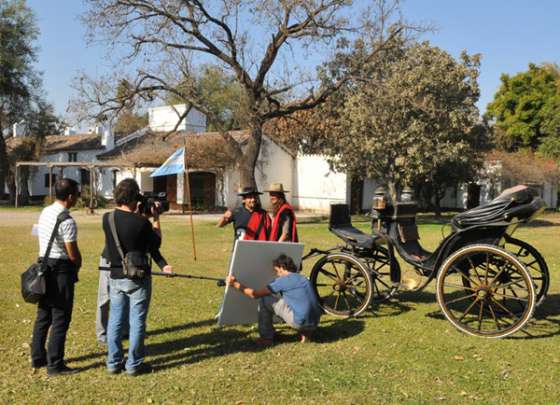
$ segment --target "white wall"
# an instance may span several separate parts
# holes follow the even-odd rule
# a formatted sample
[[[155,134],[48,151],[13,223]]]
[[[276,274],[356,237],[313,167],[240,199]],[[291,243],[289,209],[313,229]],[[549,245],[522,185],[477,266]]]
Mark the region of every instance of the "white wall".
[[[270,140],[267,136],[263,136],[263,140],[255,172],[255,176],[258,189],[262,192],[269,187],[270,183],[282,183],[285,189],[291,191],[286,194],[288,202],[292,203],[293,193],[293,171],[294,159],[286,150]],[[240,199],[237,194],[240,186],[240,177],[237,168],[229,168],[224,171],[223,188],[221,195],[217,196],[217,204],[220,205],[224,204],[231,208],[240,205]],[[262,204],[265,209],[270,209],[270,206],[268,193],[264,193],[260,198]],[[220,179],[216,178],[217,184]]]
[[[48,182],[46,187],[45,184],[45,177],[49,172],[48,167],[38,167],[32,169],[32,176],[28,184],[31,197],[34,196],[48,195]],[[102,152],[104,150],[90,150],[86,151],[77,151],[77,162],[96,162],[96,155]],[[68,152],[59,152],[54,154],[40,156],[40,162],[68,162]],[[64,177],[73,179],[80,182],[80,168],[66,167],[63,171]],[[60,168],[54,168],[53,173],[58,178],[60,178]]]
[[[255,172],[255,177],[258,188],[261,192],[269,188],[271,183],[282,183],[285,190],[289,191],[286,195],[287,200],[291,205],[294,193],[293,180],[293,169],[294,159],[286,150],[278,145],[267,137],[263,135],[263,140]],[[265,209],[271,209],[268,193],[264,193],[261,199],[262,204]]]
[[[299,154],[294,165],[294,180],[295,185],[292,197],[294,206],[299,210],[306,210],[327,213],[330,211],[330,204],[335,203],[347,203],[348,182],[346,174],[331,171],[328,163],[324,157],[319,155],[307,155]]]
[[[185,103],[180,105],[156,107],[149,109],[149,126],[151,130],[158,131],[170,131],[174,129],[180,116],[186,111],[186,107]],[[196,109],[192,108],[185,119],[182,120],[177,130],[191,132],[206,132],[206,116]]]

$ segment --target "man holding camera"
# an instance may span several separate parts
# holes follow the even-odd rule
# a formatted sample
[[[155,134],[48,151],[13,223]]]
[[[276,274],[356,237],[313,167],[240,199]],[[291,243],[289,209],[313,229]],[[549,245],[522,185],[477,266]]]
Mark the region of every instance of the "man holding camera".
[[[263,195],[255,187],[243,187],[238,194],[242,199],[242,205],[234,210],[227,210],[217,224],[218,227],[223,227],[230,223],[233,223],[234,229],[235,240],[260,240],[264,241],[268,240],[270,232],[271,222],[269,215],[261,206],[259,199],[259,195]]]
[[[45,274],[46,280],[46,295],[38,302],[37,317],[34,325],[31,349],[32,367],[36,369],[47,365],[47,374],[51,376],[73,373],[77,371],[66,366],[64,362],[64,352],[66,336],[71,320],[74,294],[74,285],[78,280],[78,274],[82,261],[81,254],[77,244],[77,227],[76,223],[69,213],[69,209],[74,206],[78,199],[79,193],[78,183],[71,179],[64,178],[55,182],[55,202],[42,210],[39,220],[39,228],[40,260],[47,263],[48,269]],[[48,244],[53,232],[56,232],[48,257],[45,257]],[[45,345],[50,328],[48,347],[45,351]]]
[[[105,235],[105,244],[110,266],[110,310],[107,337],[108,350],[107,367],[109,373],[118,375],[124,368],[129,375],[135,376],[151,370],[144,362],[144,342],[147,316],[151,295],[151,270],[147,257],[148,253],[164,272],[172,273],[172,269],[159,252],[161,241],[161,229],[159,219],[159,212],[156,206],[152,206],[153,223],[137,212],[141,196],[138,184],[132,179],[125,179],[118,184],[114,191],[114,197],[117,207],[113,212],[105,214],[103,218],[103,228]],[[128,358],[125,365],[122,346],[122,337],[127,311],[129,316],[129,343]]]

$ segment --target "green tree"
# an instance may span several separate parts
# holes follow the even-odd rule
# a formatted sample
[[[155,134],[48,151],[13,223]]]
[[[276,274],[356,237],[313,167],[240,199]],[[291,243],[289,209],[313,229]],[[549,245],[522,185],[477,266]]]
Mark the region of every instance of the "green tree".
[[[441,169],[448,167],[470,166],[475,156],[469,138],[477,136],[472,130],[478,119],[478,110],[475,104],[479,96],[477,80],[479,72],[479,56],[463,53],[459,62],[443,50],[425,43],[404,44],[398,49],[389,50],[377,63],[371,64],[345,88],[341,95],[327,102],[317,116],[319,123],[311,126],[323,130],[323,139],[314,138],[313,142],[329,155],[334,168],[362,178],[371,177],[384,180],[389,188],[391,196],[395,200],[403,186],[430,182],[434,184],[439,181]],[[363,63],[362,54],[357,54],[351,58],[336,59],[326,67],[326,72],[335,77],[348,68],[348,64]]]
[[[16,162],[21,161],[32,161],[40,158],[41,153],[46,136],[51,135],[61,135],[67,125],[54,113],[54,107],[39,96],[32,97],[32,103],[24,113],[23,118],[25,125],[26,136],[12,140],[14,146],[8,150],[7,157],[8,161],[6,178],[9,191],[9,200],[12,205],[15,201],[16,189],[16,179],[15,172]],[[27,166],[22,166],[19,170],[19,201],[21,205],[27,205],[29,198],[28,181],[35,169]]]
[[[38,30],[34,15],[23,0],[5,0],[0,3],[0,135],[4,133],[13,123],[19,122],[29,106],[33,92],[36,88],[40,87],[40,79],[33,67],[36,57],[36,50],[34,43],[38,35]],[[8,169],[8,156],[4,136],[0,136],[0,198],[4,197],[4,186]]]
[[[548,64],[541,65],[529,64],[529,70],[512,76],[505,74],[501,75],[501,85],[493,100],[487,107],[487,119],[495,121],[496,144],[506,150],[513,151],[523,148],[529,148],[535,152],[544,142],[547,146],[542,147],[545,152],[550,150],[550,144],[556,142],[547,139],[560,137],[560,72],[557,66]]]

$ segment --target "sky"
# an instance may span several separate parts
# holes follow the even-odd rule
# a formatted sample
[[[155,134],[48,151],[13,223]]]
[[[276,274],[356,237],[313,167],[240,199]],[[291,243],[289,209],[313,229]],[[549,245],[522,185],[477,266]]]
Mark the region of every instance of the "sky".
[[[415,23],[425,23],[437,27],[435,31],[424,34],[421,38],[445,50],[455,57],[459,56],[462,50],[466,50],[469,54],[480,53],[482,57],[481,70],[479,80],[481,95],[478,105],[481,113],[485,112],[487,104],[491,101],[500,84],[500,77],[504,72],[511,75],[526,70],[530,62],[537,63],[550,62],[560,64],[560,1],[555,0],[525,1],[519,0],[407,0],[403,2],[404,18]],[[40,49],[37,67],[43,74],[47,97],[55,106],[57,113],[64,115],[70,99],[77,96],[71,85],[72,81],[81,71],[96,77],[107,71],[111,65],[108,61],[106,49],[101,45],[87,46],[85,38],[85,30],[79,17],[86,8],[81,0],[27,0],[29,7],[34,11],[41,34],[38,43]]]

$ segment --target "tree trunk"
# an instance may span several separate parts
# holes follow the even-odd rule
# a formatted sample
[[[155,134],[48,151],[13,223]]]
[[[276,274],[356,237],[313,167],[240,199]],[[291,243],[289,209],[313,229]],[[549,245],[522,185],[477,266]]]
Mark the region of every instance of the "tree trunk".
[[[0,123],[0,200],[5,199],[5,188],[7,176],[8,166],[8,161],[7,150],[5,140],[3,134],[3,126],[1,121]]]
[[[28,186],[28,182],[30,175],[29,168],[25,167],[23,167],[20,174],[20,181],[19,185],[20,195],[19,203],[22,207],[29,204],[30,196]]]
[[[439,187],[435,186],[433,187],[434,191],[434,202],[433,207],[436,218],[441,218],[441,201],[445,195],[445,190],[442,191]]]
[[[387,185],[389,192],[389,194],[393,204],[394,204],[398,201],[399,187],[397,183],[393,180],[391,179],[392,180],[387,180]]]
[[[251,124],[249,138],[243,150],[243,154],[238,162],[238,166],[240,177],[240,187],[256,187],[255,170],[262,142],[262,124],[259,120]]]
[[[8,179],[9,200],[9,205],[12,206],[15,204],[15,200],[16,190],[15,182],[13,178],[14,177],[12,177]]]

